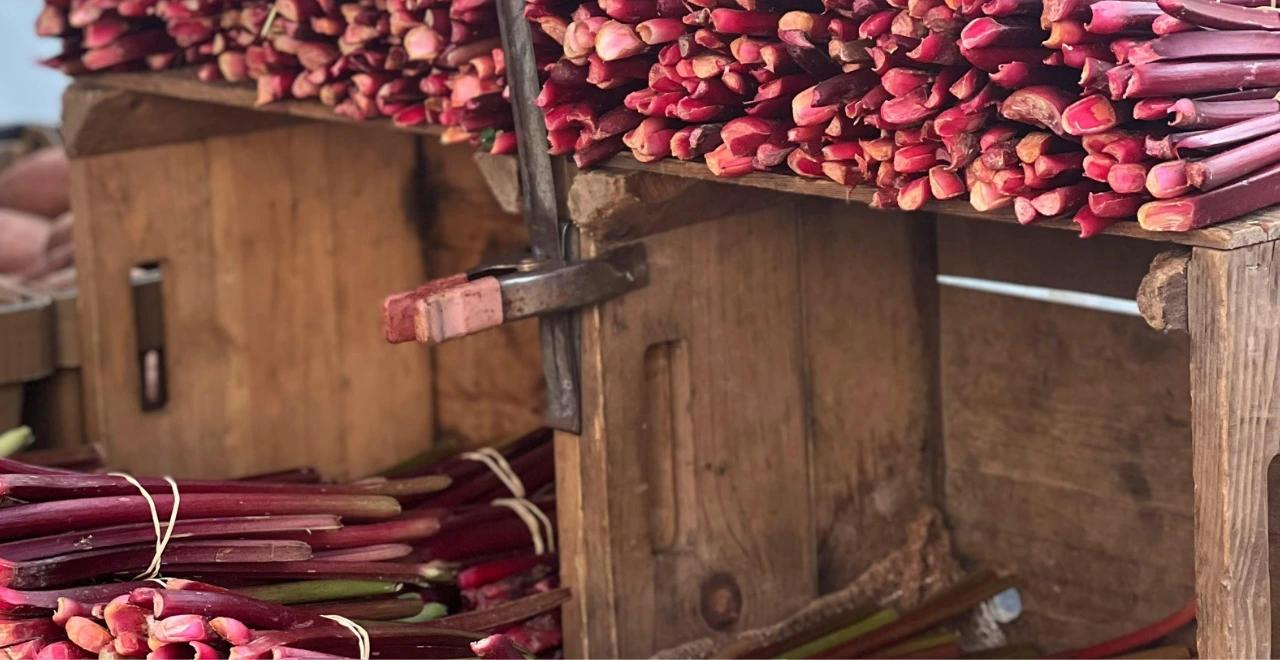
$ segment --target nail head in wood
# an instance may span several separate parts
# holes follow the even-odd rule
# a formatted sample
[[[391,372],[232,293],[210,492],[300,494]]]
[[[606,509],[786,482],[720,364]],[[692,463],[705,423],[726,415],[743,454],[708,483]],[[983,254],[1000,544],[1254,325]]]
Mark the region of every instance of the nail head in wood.
[[[1139,311],[1150,327],[1161,332],[1187,331],[1187,269],[1190,258],[1190,252],[1178,250],[1162,252],[1156,256],[1140,285],[1137,296]]]

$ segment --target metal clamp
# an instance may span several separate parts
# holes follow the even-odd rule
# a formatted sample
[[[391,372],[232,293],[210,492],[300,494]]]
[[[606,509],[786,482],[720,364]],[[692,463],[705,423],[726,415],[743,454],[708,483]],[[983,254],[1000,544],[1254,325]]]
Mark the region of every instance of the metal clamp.
[[[389,296],[384,302],[384,331],[390,343],[414,341],[425,344],[435,344],[476,333],[512,321],[564,312],[605,301],[648,284],[646,251],[643,245],[635,244],[613,250],[595,259],[552,267],[532,260],[515,264],[486,266],[469,272],[431,281],[412,291]]]

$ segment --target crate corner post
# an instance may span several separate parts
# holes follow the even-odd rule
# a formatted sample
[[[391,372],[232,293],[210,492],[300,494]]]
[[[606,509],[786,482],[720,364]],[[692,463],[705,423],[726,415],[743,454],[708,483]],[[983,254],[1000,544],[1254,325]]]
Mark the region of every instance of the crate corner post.
[[[1196,578],[1199,622],[1198,643],[1200,657],[1272,657],[1274,620],[1268,536],[1268,474],[1272,461],[1280,451],[1279,411],[1275,393],[1280,392],[1280,249],[1274,241],[1230,250],[1194,249],[1187,272],[1188,323],[1192,345],[1191,365]]]

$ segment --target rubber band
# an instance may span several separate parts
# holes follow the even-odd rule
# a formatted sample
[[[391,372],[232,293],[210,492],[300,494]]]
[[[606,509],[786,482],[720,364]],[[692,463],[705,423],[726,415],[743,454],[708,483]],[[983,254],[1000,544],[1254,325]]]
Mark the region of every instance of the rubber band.
[[[368,631],[364,628],[350,619],[339,615],[324,614],[320,617],[331,620],[348,629],[356,636],[359,652],[358,656],[360,660],[369,660],[371,656],[371,640]]]
[[[169,476],[162,477],[170,486],[173,496],[173,501],[167,527],[162,531],[157,507],[153,497],[137,479],[127,473],[113,472],[108,476],[116,476],[125,480],[138,489],[148,506],[156,539],[155,554],[146,569],[133,579],[151,580],[159,577],[163,554],[172,537],[178,514],[180,503],[180,494],[177,483]]]
[[[461,458],[483,463],[491,470],[515,498],[525,498],[527,493],[521,479],[501,453],[491,447],[485,447],[480,449],[462,454]]]
[[[492,501],[492,505],[508,508],[518,515],[529,529],[534,545],[535,554],[540,555],[556,551],[555,536],[555,530],[550,520],[540,508],[524,498],[500,498]]]

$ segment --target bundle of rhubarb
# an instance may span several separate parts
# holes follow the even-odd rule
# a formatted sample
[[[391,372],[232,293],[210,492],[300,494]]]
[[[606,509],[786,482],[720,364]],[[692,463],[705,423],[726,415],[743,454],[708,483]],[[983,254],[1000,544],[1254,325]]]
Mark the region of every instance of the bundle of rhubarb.
[[[339,114],[358,120],[388,117],[398,126],[446,125],[443,143],[475,142],[494,153],[511,153],[515,146],[510,109],[504,95],[505,79],[493,0],[159,0],[48,0],[37,21],[37,34],[63,38],[64,52],[46,63],[72,74],[105,70],[164,69],[192,65],[204,82],[255,80],[259,105],[286,99],[318,99]]]
[[[1275,134],[1280,65],[1257,56],[1280,56],[1280,21],[1262,0],[1046,0],[800,0],[592,0],[568,4],[529,0],[524,13],[534,26],[535,46],[545,79],[537,104],[544,109],[552,154],[572,154],[580,167],[590,167],[627,148],[638,161],[701,158],[720,177],[789,169],[798,175],[876,187],[872,205],[916,210],[932,199],[967,198],[980,212],[1012,207],[1022,223],[1056,217],[1073,218],[1085,237],[1138,215],[1147,229],[1184,230],[1222,221],[1279,201],[1265,187],[1277,158],[1264,138]],[[1172,160],[1183,153],[1208,157],[1197,163]],[[1174,132],[1154,121],[1169,115]]]
[[[393,657],[458,657],[480,633],[497,632],[502,636],[481,641],[474,652],[486,657],[517,657],[515,647],[535,652],[552,651],[561,644],[557,607],[568,595],[557,586],[553,523],[538,492],[554,479],[548,434],[540,431],[502,449],[466,454],[414,470],[415,476],[380,477],[346,484],[316,484],[310,471],[293,471],[236,481],[140,479],[115,474],[93,475],[0,459],[0,645],[12,657],[31,657],[38,648],[52,647],[40,657],[75,657],[104,651],[117,657],[268,657],[289,657],[289,647],[358,657],[357,640],[366,634],[376,653]],[[138,581],[159,574],[167,578],[159,581]]]
[[[560,589],[556,548],[555,469],[553,435],[549,429],[539,429],[501,447],[465,452],[439,460],[415,460],[388,473],[397,478],[449,477],[454,485],[416,504],[413,511],[451,511],[441,519],[440,529],[431,537],[416,543],[415,559],[426,562],[438,580],[451,579],[460,598],[455,607],[464,611],[481,611]],[[542,656],[555,652],[562,644],[559,611],[546,612],[503,630],[504,634],[523,650]]]

